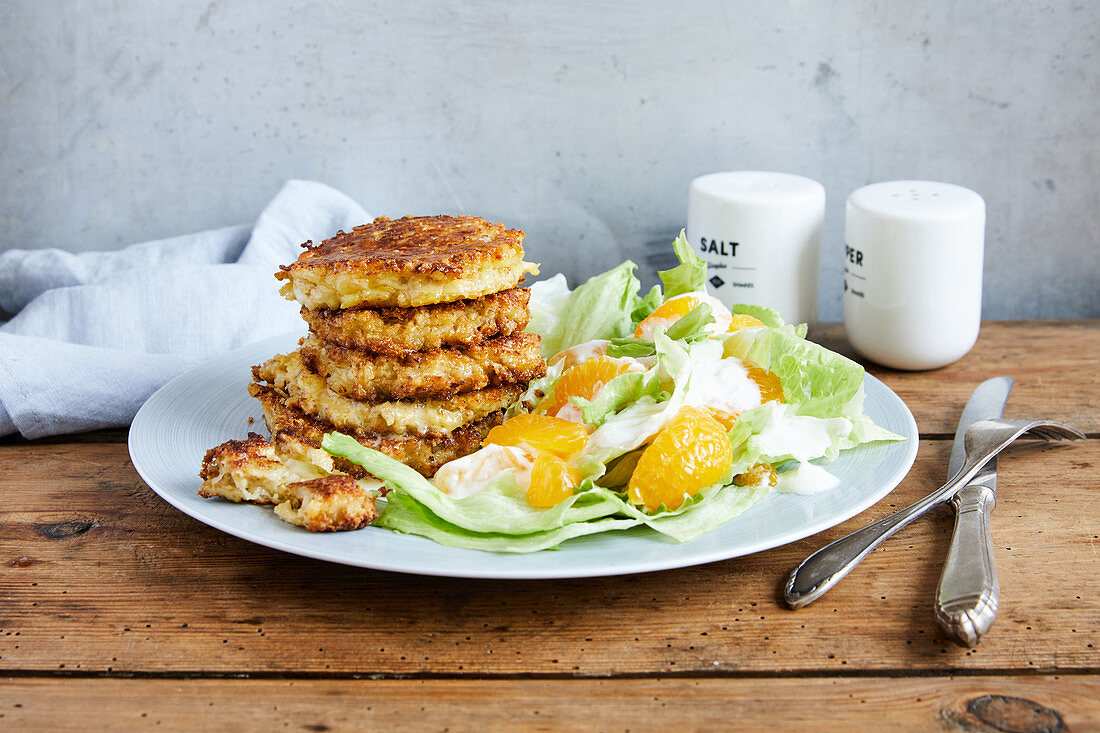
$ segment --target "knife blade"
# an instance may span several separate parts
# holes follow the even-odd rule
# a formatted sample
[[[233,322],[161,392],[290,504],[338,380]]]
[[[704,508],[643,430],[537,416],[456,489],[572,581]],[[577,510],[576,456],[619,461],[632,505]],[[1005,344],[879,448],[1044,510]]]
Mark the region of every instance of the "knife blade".
[[[967,429],[978,420],[1003,417],[1003,410],[1014,384],[1014,379],[1005,375],[986,380],[973,391],[960,417],[949,461],[949,478],[953,477],[963,465],[965,458],[964,436]]]
[[[993,557],[989,515],[995,506],[997,470],[995,457],[964,487],[950,500],[956,511],[956,519],[951,541],[937,590],[935,613],[938,623],[956,643],[968,648],[975,647],[996,618],[999,595],[999,584]],[[964,434],[972,424],[983,419],[1001,417],[1015,380],[1003,376],[986,380],[974,390],[960,418],[948,466],[949,477],[955,476],[965,462]]]

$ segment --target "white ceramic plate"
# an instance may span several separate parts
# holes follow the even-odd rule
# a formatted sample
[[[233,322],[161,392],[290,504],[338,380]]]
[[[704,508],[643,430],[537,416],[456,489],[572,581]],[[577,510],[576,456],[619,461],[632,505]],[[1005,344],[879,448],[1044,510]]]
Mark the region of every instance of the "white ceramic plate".
[[[786,544],[839,524],[884,498],[910,470],[918,450],[917,427],[909,409],[891,390],[875,378],[867,375],[865,412],[878,424],[908,439],[902,442],[866,445],[844,453],[827,468],[843,481],[837,489],[810,496],[772,493],[723,526],[689,543],[677,544],[643,527],[570,539],[557,550],[518,555],[449,548],[425,539],[371,527],[352,532],[315,534],[278,520],[269,508],[198,497],[198,471],[206,450],[227,440],[244,438],[249,431],[266,433],[257,401],[247,395],[251,365],[294,348],[300,334],[290,334],[260,342],[213,360],[182,375],[161,388],[140,409],[129,432],[131,461],[142,478],[166,501],[198,521],[251,542],[298,555],[361,567],[428,575],[479,578],[522,579],[565,578],[617,575],[684,567],[746,555]]]

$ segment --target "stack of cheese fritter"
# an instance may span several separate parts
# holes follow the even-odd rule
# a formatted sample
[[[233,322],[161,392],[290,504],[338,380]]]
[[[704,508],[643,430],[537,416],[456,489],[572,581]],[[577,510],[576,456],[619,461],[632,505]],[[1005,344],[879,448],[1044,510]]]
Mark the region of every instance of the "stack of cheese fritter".
[[[311,333],[293,353],[278,355],[253,369],[255,381],[248,389],[261,403],[265,420],[273,435],[284,429],[317,444],[326,432],[339,430],[429,476],[445,463],[477,450],[487,431],[502,421],[503,411],[525,391],[528,380],[544,375],[546,366],[539,352],[539,336],[523,332],[529,319],[528,290],[517,287],[526,273],[537,273],[536,266],[523,261],[522,232],[469,216],[381,218],[315,245],[308,241],[300,258],[275,275],[284,282],[280,293],[299,302]]]

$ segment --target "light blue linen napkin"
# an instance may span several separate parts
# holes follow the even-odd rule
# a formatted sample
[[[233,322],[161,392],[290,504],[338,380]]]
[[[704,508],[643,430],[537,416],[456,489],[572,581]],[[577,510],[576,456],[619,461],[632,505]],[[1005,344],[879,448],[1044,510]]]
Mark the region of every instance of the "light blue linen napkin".
[[[295,261],[305,240],[318,241],[371,220],[367,212],[343,193],[315,182],[291,180],[268,205],[253,226],[237,226],[133,245],[118,251],[74,254],[58,250],[11,250],[0,254],[0,308],[16,316],[0,327],[0,437],[17,431],[29,438],[128,425],[137,410],[153,392],[176,375],[219,354],[274,335],[302,329],[298,306],[280,296],[274,274],[280,265]]]

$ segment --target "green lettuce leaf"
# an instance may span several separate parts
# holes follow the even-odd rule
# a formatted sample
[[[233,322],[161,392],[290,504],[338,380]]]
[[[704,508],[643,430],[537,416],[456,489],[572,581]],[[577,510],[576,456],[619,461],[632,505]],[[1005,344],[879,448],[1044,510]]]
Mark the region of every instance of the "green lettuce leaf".
[[[740,314],[749,315],[755,317],[767,326],[774,328],[780,328],[786,324],[780,314],[774,309],[764,306],[744,304],[737,304],[730,307],[731,313],[735,315]]]
[[[631,314],[632,323],[636,326],[641,321],[648,316],[662,304],[664,300],[660,286],[654,285],[644,297],[637,299]]]
[[[767,494],[768,487],[739,487],[731,485],[710,487],[675,512],[663,512],[657,515],[647,515],[626,501],[620,494],[598,487],[588,490],[600,500],[616,505],[619,510],[614,515],[546,530],[517,535],[491,532],[475,532],[442,519],[411,497],[400,493],[390,495],[387,499],[387,507],[373,525],[397,532],[422,536],[448,546],[487,551],[514,553],[527,553],[554,548],[571,538],[607,531],[617,531],[646,526],[676,542],[687,542],[708,532],[735,517]]]
[[[571,294],[564,276],[560,273],[551,278],[534,283],[529,287],[530,295],[529,308],[530,318],[526,331],[542,336],[540,349],[543,358],[548,358],[561,349],[555,348],[561,342],[564,325],[562,318]]]
[[[576,397],[571,398],[571,402],[580,408],[584,422],[589,425],[598,426],[604,424],[608,417],[620,411],[630,404],[637,402],[646,390],[647,378],[644,373],[626,373],[615,377],[604,385],[592,400]]]
[[[707,303],[700,303],[688,313],[673,323],[666,331],[666,336],[672,340],[687,341],[694,341],[707,336],[706,327],[715,322],[711,308]],[[641,358],[653,356],[657,353],[653,341],[643,338],[626,337],[608,340],[607,355],[613,357],[624,357]]]
[[[769,493],[770,486],[742,487],[730,484],[711,487],[701,492],[701,499],[697,499],[686,511],[646,520],[645,524],[656,531],[679,542],[687,542],[715,529],[742,513]]]
[[[566,348],[595,339],[611,339],[627,336],[633,333],[634,325],[631,317],[641,282],[634,276],[635,264],[629,260],[618,267],[591,278],[571,292],[561,312],[557,326],[548,333],[539,332],[543,337],[541,350],[544,355],[551,356]]]
[[[678,266],[670,270],[658,272],[658,275],[664,286],[664,299],[666,300],[681,294],[693,292],[705,292],[706,284],[706,264],[704,260],[694,253],[686,239],[685,233],[683,229],[673,243],[673,247],[680,262]]]
[[[767,326],[783,330],[800,338],[804,338],[809,327],[805,323],[794,325],[785,324],[781,316],[776,310],[763,306],[744,304],[737,304],[732,306],[730,310],[733,315],[742,314],[754,316]]]
[[[374,525],[395,531],[420,535],[450,546],[505,552],[532,552],[553,547],[570,538],[603,531],[624,529],[645,524],[678,541],[686,541],[708,530],[719,515],[729,518],[749,505],[748,496],[741,496],[735,501],[709,500],[721,492],[708,491],[700,500],[688,503],[678,511],[647,515],[626,501],[622,495],[584,480],[573,497],[548,510],[535,509],[518,497],[492,490],[492,484],[484,491],[458,500],[444,494],[411,468],[340,433],[328,433],[321,446],[328,452],[355,462],[383,481],[391,490],[382,513]],[[707,506],[716,513],[708,519],[706,510],[693,519],[674,522],[667,519],[701,506]]]
[[[700,338],[706,335],[705,327],[716,322],[711,308],[707,303],[700,303],[688,313],[673,323],[666,331],[667,337],[673,340],[692,340]]]
[[[401,494],[391,494],[387,501],[387,507],[373,525],[401,533],[422,536],[446,546],[485,551],[509,553],[528,553],[555,548],[566,540],[576,537],[608,531],[628,529],[639,525],[638,520],[609,517],[583,522],[577,522],[555,529],[519,535],[474,532],[441,519],[411,497]]]
[[[626,357],[637,358],[642,358],[655,355],[656,351],[653,342],[647,339],[631,337],[623,337],[625,338],[611,339],[607,349],[607,355],[614,358]]]
[[[506,534],[526,534],[554,529],[577,522],[583,522],[609,515],[618,510],[618,504],[609,501],[599,492],[581,491],[550,509],[545,510],[530,506],[526,501],[510,492],[484,491],[458,499],[442,492],[416,471],[386,455],[361,445],[354,438],[338,433],[329,433],[323,438],[322,447],[331,454],[346,458],[362,466],[392,489],[411,497],[439,518],[470,531]]]
[[[823,418],[797,414],[794,406],[777,403],[768,403],[741,415],[729,433],[731,443],[734,447],[734,471],[740,473],[757,462],[778,463],[789,460],[804,461],[819,458],[834,460],[840,452],[868,442],[883,440],[902,440],[901,436],[874,425],[868,418],[861,416],[855,420],[845,417]]]
[[[824,418],[835,417],[857,417],[862,407],[861,397],[864,369],[857,363],[786,331],[767,327],[743,328],[725,338],[725,355],[740,358],[754,363],[776,375],[780,380],[786,401],[797,406],[799,414]]]

